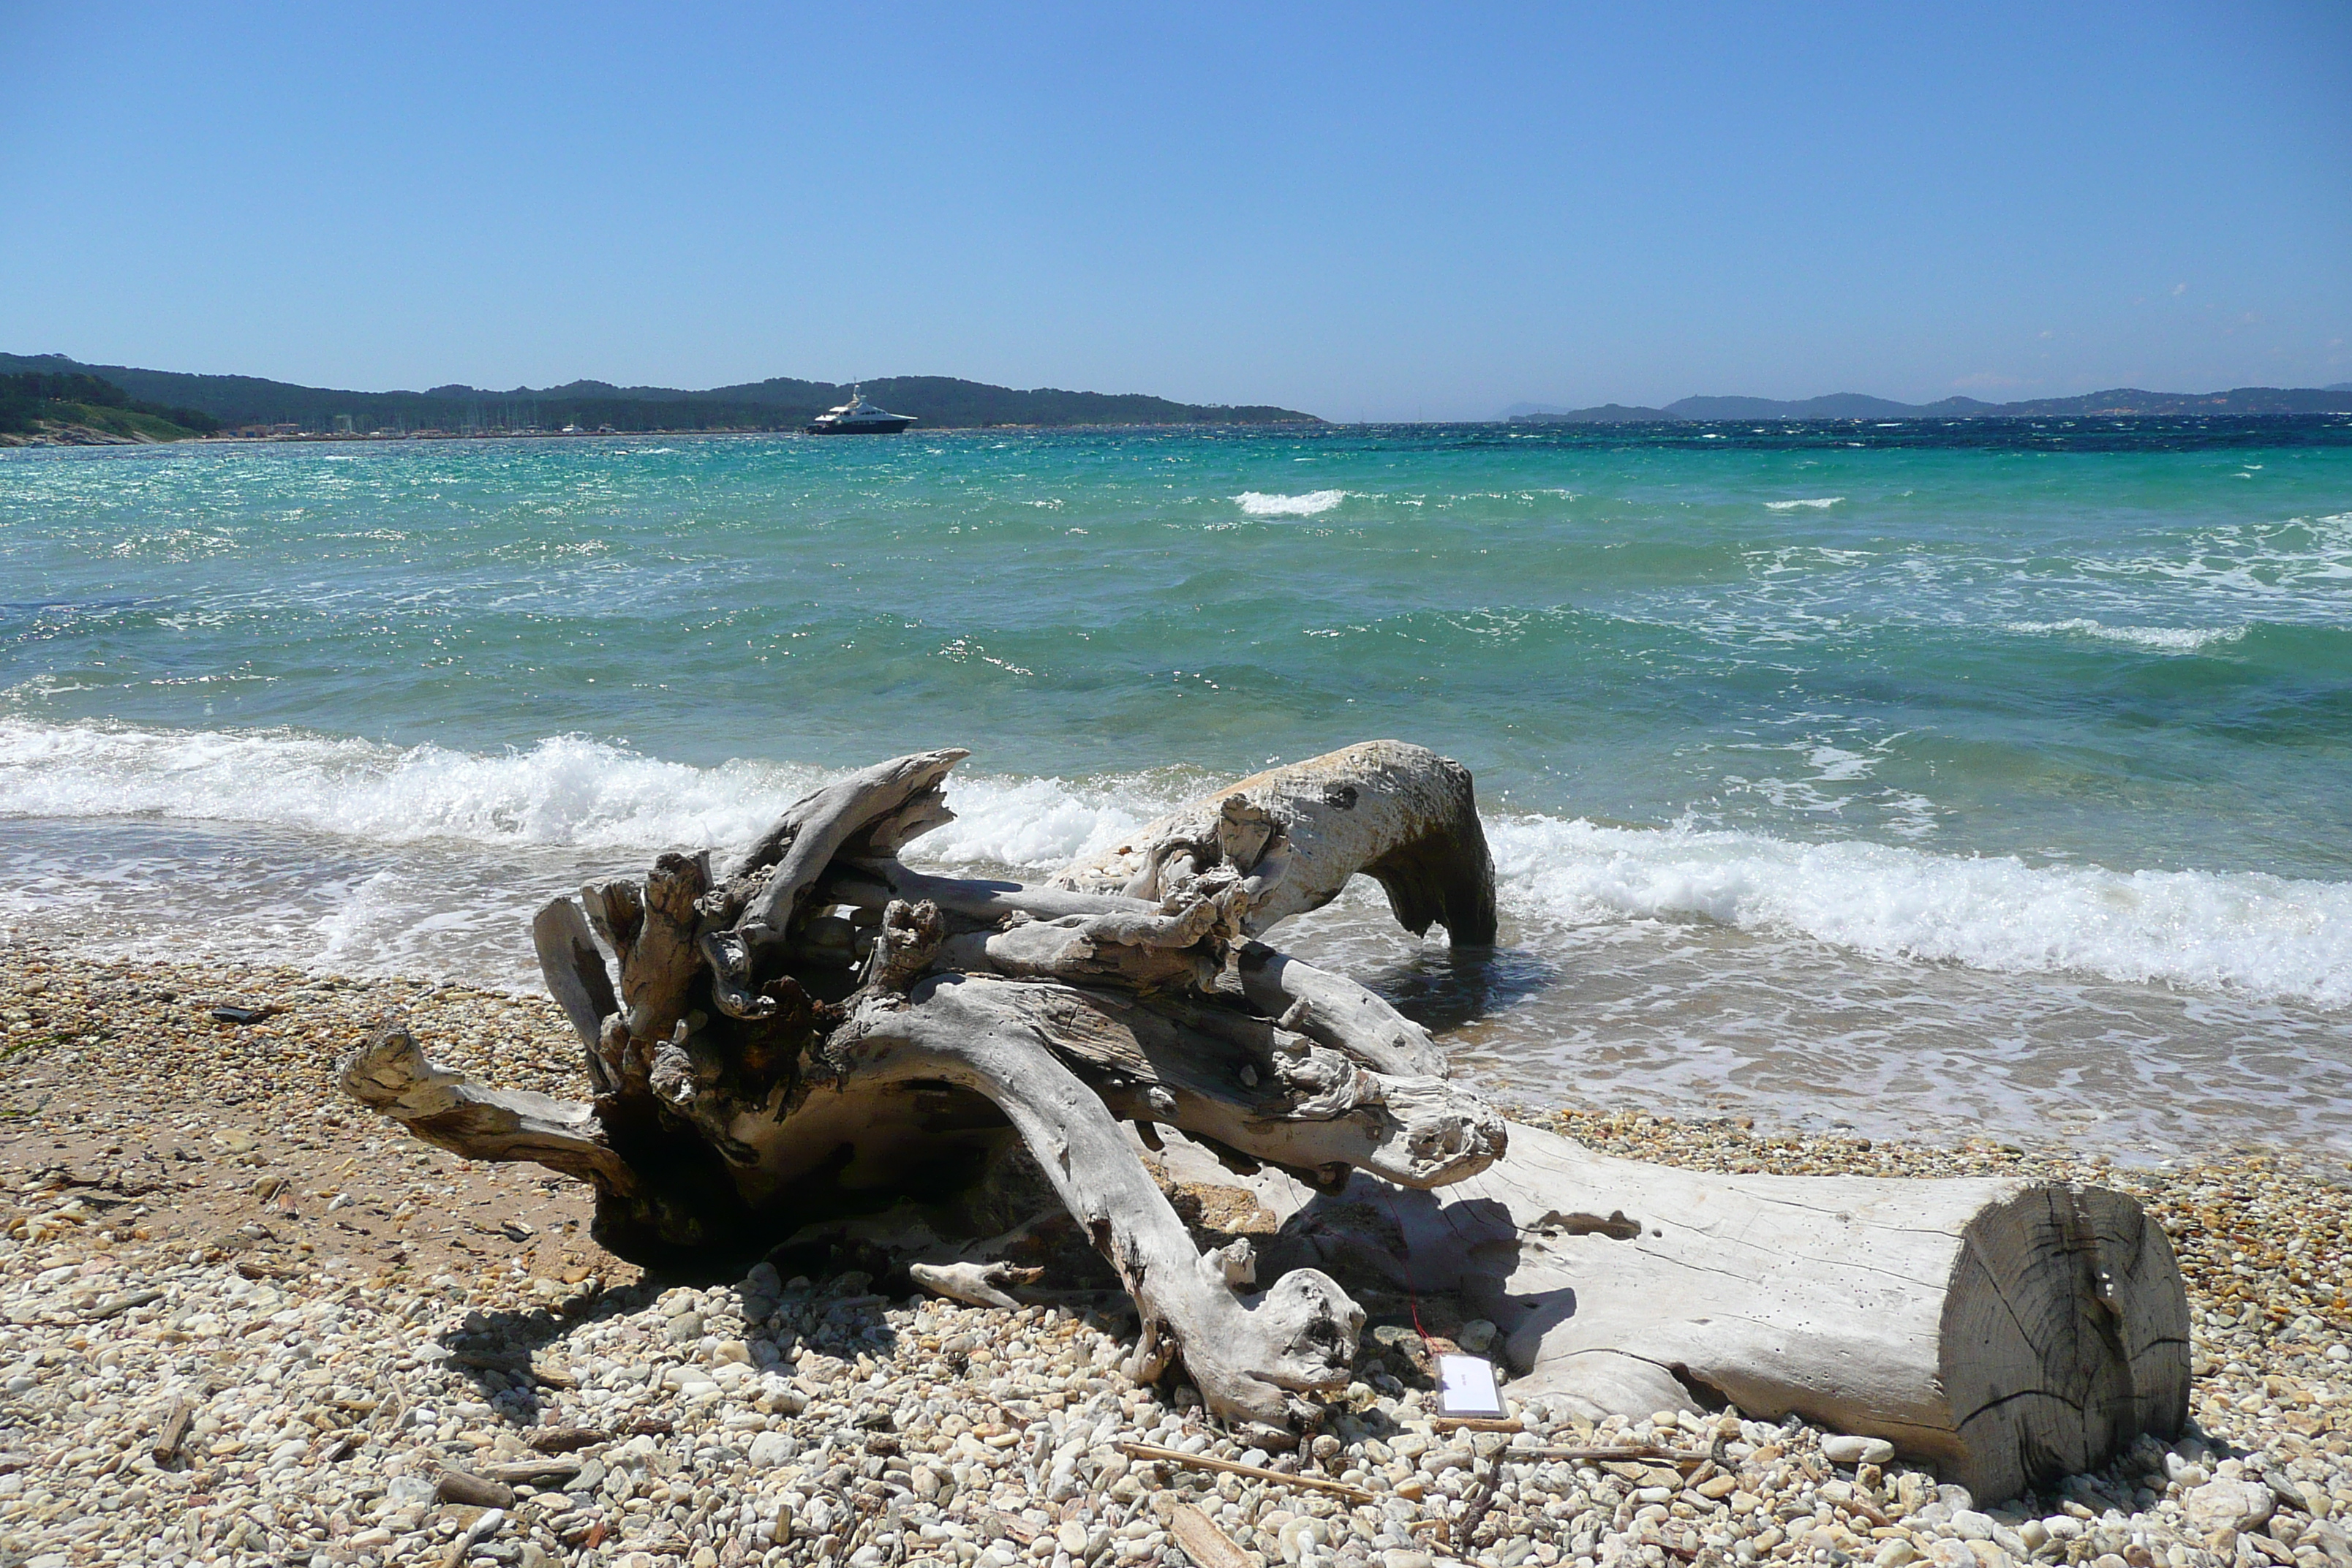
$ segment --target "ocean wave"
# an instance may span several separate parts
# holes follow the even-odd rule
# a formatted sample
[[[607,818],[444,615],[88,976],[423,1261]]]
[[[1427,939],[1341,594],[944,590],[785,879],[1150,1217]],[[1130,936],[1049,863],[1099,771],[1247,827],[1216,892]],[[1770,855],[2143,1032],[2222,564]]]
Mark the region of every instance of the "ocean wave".
[[[557,735],[505,753],[472,753],[427,743],[410,747],[288,731],[236,731],[160,730],[103,722],[56,725],[13,718],[0,724],[0,815],[80,819],[137,816],[288,827],[391,845],[444,841],[593,847],[630,853],[743,844],[766,826],[782,806],[843,771],[739,759],[709,768],[660,760],[589,736]],[[921,839],[922,858],[938,862],[1046,867],[1102,849],[1185,795],[1138,776],[1078,786],[1058,781],[957,774],[950,786],[958,820]]]
[[[2249,628],[2243,625],[2225,627],[2174,627],[2106,625],[2087,616],[2053,621],[2014,621],[2003,623],[2004,630],[2023,635],[2078,635],[2103,640],[2121,642],[2168,652],[2194,652],[2208,647],[2239,642],[2246,637]]]
[[[1326,489],[1293,495],[1251,491],[1244,492],[1233,498],[1245,514],[1255,517],[1299,517],[1318,515],[1338,507],[1351,492],[1340,489]]]
[[[1509,816],[1488,821],[1505,910],[1538,924],[1696,919],[1879,957],[1941,962],[2004,973],[2063,972],[2352,1005],[2352,885],[2230,872],[2121,870],[1953,856],[1853,839],[1811,843],[1735,830],[1607,827],[1549,816]],[[90,819],[150,817],[296,829],[376,845],[551,846],[590,849],[626,864],[667,847],[733,847],[764,828],[783,805],[839,771],[740,759],[705,768],[646,756],[608,742],[565,734],[496,755],[291,732],[166,731],[109,723],[50,724],[16,718],[0,721],[0,816]],[[957,773],[948,786],[958,820],[919,839],[908,857],[929,864],[1046,869],[1105,849],[1213,781],[1174,771],[1082,780]],[[339,958],[352,960],[405,900],[396,877],[371,889],[326,935]],[[1866,759],[1824,747],[1811,760],[1830,771],[1862,772]]]
[[[1846,497],[1824,497],[1822,498],[1797,499],[1769,501],[1764,503],[1767,509],[1778,511],[1788,511],[1802,509],[1825,510],[1843,501]]]
[[[2011,857],[1955,857],[1858,840],[1805,843],[1736,830],[1617,828],[1535,816],[1496,822],[1489,831],[1507,901],[1578,924],[1624,919],[1700,919],[1744,930],[1797,935],[1867,955],[1941,962],[2000,973],[2087,973],[2118,980],[2298,997],[2332,1007],[2352,1004],[2352,884],[2289,879],[2258,873],[2120,871],[2091,867],[2031,866]]]

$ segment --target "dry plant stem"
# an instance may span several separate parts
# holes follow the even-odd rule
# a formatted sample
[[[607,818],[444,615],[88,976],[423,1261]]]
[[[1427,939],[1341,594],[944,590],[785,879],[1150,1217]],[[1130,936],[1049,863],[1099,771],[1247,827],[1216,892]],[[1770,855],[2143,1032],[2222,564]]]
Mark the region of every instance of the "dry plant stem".
[[[1341,1496],[1361,1505],[1375,1501],[1371,1492],[1347,1483],[1315,1475],[1282,1472],[1265,1467],[1139,1442],[1121,1440],[1112,1446],[1131,1458],[1211,1469]]]

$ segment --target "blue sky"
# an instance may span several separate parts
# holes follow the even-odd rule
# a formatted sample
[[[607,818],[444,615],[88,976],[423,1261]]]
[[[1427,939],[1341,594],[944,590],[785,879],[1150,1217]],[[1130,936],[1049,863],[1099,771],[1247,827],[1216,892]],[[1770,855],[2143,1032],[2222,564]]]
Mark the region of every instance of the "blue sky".
[[[831,380],[908,373],[1304,407],[1333,418],[1487,417],[1507,403],[1661,402],[1689,394],[2049,396],[2123,384],[2177,390],[2352,381],[2352,5],[2236,5],[1160,7],[71,6],[0,5],[0,349],[358,387],[547,384],[579,377],[699,386],[787,374]]]

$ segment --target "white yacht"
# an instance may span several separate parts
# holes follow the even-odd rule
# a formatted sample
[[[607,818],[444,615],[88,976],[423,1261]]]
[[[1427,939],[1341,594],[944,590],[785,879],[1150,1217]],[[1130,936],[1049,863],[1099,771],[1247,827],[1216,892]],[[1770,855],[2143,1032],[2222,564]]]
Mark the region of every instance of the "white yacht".
[[[888,413],[864,397],[860,389],[855,385],[850,401],[816,416],[806,427],[808,433],[815,435],[852,434],[892,434],[901,432],[916,422],[916,417]]]

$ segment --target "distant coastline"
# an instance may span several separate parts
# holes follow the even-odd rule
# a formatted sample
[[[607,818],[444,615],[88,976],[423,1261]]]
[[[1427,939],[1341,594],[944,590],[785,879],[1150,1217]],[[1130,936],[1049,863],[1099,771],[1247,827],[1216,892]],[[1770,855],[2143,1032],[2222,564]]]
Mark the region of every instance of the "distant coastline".
[[[764,433],[801,429],[814,416],[848,398],[853,386],[782,378],[699,391],[578,381],[553,388],[497,391],[451,384],[419,392],[361,392],[313,387],[253,377],[159,371],[131,366],[88,364],[57,354],[31,356],[0,353],[0,374],[96,378],[140,403],[197,412],[216,423],[224,437],[386,439],[523,436]],[[919,420],[918,430],[1233,426],[1324,423],[1312,414],[1269,405],[1190,405],[1150,395],[1000,387],[953,377],[886,377],[861,384],[867,395]]]
[[[1502,411],[1501,421],[1517,424],[1634,424],[1710,423],[1759,420],[1795,422],[2053,417],[2276,416],[2352,412],[2352,383],[2320,388],[2246,387],[2202,394],[2160,393],[2123,387],[2070,397],[1994,404],[1960,395],[1918,405],[1857,394],[1834,394],[1804,400],[1781,400],[1738,396],[1694,396],[1658,407],[1610,404],[1570,409],[1520,403]]]

